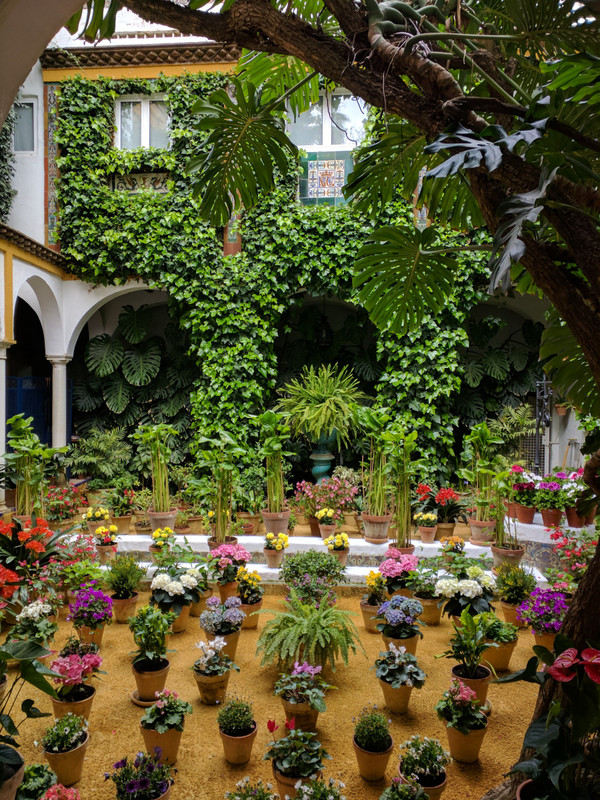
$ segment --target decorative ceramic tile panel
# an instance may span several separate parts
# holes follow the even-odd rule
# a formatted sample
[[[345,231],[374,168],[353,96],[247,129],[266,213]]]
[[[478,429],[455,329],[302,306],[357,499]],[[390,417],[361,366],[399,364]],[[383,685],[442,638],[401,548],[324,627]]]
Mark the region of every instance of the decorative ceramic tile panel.
[[[145,191],[154,191],[160,193],[165,193],[169,190],[167,185],[168,177],[167,173],[130,173],[132,174],[122,175],[116,174],[111,177],[111,188],[116,191],[121,191],[131,193],[137,193]]]
[[[345,176],[345,161],[341,159],[335,159],[333,160],[320,160],[308,162],[308,189],[307,196],[313,198],[319,198],[328,197],[332,198],[343,197],[342,188],[344,184]]]

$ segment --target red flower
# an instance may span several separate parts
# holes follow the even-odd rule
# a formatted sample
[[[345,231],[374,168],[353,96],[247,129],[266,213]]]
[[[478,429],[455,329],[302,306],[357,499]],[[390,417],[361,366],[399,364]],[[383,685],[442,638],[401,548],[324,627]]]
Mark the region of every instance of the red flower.
[[[31,537],[31,531],[27,530],[22,530],[17,533],[18,538],[21,543],[27,542]]]
[[[576,675],[575,665],[581,663],[577,656],[577,648],[569,648],[557,657],[553,665],[547,670],[551,677],[560,682],[570,682]]]
[[[588,648],[581,652],[581,657],[584,663],[584,670],[587,676],[594,682],[600,684],[600,651],[596,649]]]
[[[435,502],[445,507],[447,501],[454,501],[459,500],[459,495],[453,490],[449,488],[444,489],[440,489],[435,497]]]
[[[432,492],[431,487],[425,484],[420,483],[417,487],[416,492],[420,500],[424,500],[422,499]]]
[[[295,717],[293,717],[289,720],[286,720],[285,725],[286,729],[290,731],[291,731],[295,729]]]
[[[44,552],[45,548],[42,542],[35,540],[31,540],[25,544],[25,548],[38,553]]]
[[[274,733],[279,727],[274,720],[269,719],[267,722],[267,726],[270,733]]]

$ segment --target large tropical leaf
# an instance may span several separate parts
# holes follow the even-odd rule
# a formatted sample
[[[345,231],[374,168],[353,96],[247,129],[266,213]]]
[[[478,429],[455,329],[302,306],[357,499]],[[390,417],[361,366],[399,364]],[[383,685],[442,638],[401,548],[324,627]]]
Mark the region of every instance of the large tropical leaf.
[[[112,337],[108,334],[102,334],[91,339],[86,347],[85,356],[85,361],[89,370],[99,377],[104,377],[113,373],[122,363],[124,352],[124,346],[120,340]]]
[[[505,351],[500,349],[490,349],[483,357],[481,363],[483,368],[488,375],[497,380],[503,380],[507,377],[510,367],[509,360]]]
[[[452,290],[453,277],[452,271],[456,264],[455,259],[440,249],[428,250],[435,238],[436,232],[432,227],[421,231],[413,227],[406,226],[397,228],[385,227],[374,231],[359,252],[356,261],[356,273],[352,284],[359,289],[358,297],[378,327],[402,334],[419,326],[426,314],[439,312],[444,306],[446,299]]]
[[[102,405],[102,393],[100,380],[90,375],[88,380],[86,377],[74,380],[72,394],[73,402],[78,411],[85,412],[94,411]]]
[[[130,305],[125,305],[119,316],[118,327],[120,332],[128,342],[135,344],[139,343],[146,337],[152,317],[152,309],[146,305],[141,306],[136,309]]]
[[[283,101],[263,100],[262,92],[251,83],[232,78],[231,83],[235,92],[235,101],[231,99],[227,91],[222,89],[212,94],[209,101],[198,100],[192,109],[201,117],[196,126],[200,131],[210,131],[205,144],[210,149],[207,155],[193,158],[187,163],[187,170],[191,174],[194,194],[201,197],[200,204],[202,215],[214,225],[225,225],[235,209],[241,207],[250,208],[257,202],[261,193],[273,188],[276,169],[285,173],[289,166],[289,158],[297,155],[297,147],[286,137],[283,115],[285,108]]]
[[[158,374],[161,364],[161,349],[158,343],[153,340],[149,340],[125,352],[122,365],[123,373],[128,381],[135,386],[139,386],[147,384]]]
[[[310,71],[305,63],[293,56],[289,56],[244,50],[238,64],[238,71],[243,79],[251,82],[256,86],[269,85],[277,95],[282,95],[305,79]],[[305,111],[319,99],[319,77],[315,72],[309,81],[305,82],[288,97],[288,105],[294,115]]]
[[[120,414],[125,410],[130,400],[132,393],[131,386],[120,373],[116,373],[106,378],[103,384],[103,396],[107,406],[113,413]]]

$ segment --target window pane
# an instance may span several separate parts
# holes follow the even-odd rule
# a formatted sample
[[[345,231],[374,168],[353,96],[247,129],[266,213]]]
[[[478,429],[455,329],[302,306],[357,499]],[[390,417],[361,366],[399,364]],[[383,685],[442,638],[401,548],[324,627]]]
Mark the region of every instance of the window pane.
[[[120,105],[120,123],[121,149],[133,149],[141,146],[141,102],[135,101],[133,102],[122,102]]]
[[[30,152],[34,151],[34,112],[33,103],[16,103],[15,108],[14,149],[15,152]]]
[[[150,127],[149,146],[166,149],[169,145],[168,128],[168,115],[166,103],[158,101],[150,101]]]
[[[313,104],[306,112],[300,113],[294,122],[292,114],[291,117],[291,122],[288,129],[288,133],[292,141],[298,146],[302,146],[319,145],[323,144],[322,123],[322,100],[319,100],[317,104]]]
[[[332,120],[331,129],[332,145],[348,145],[355,147],[361,142],[364,136],[364,124],[366,117],[365,105],[353,96],[334,95],[331,99],[331,112]]]

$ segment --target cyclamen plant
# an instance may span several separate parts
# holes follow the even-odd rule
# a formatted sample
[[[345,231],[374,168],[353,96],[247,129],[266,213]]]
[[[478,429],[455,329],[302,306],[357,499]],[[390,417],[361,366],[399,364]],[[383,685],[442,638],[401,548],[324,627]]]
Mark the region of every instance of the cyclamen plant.
[[[271,759],[276,770],[287,776],[297,778],[307,778],[317,773],[323,769],[323,760],[331,758],[316,738],[316,734],[296,729],[294,719],[285,721],[285,727],[288,731],[287,735],[270,743],[269,748],[263,760]],[[270,733],[274,733],[278,728],[274,720],[269,720],[267,726]]]
[[[155,693],[156,702],[146,710],[140,721],[141,726],[146,729],[154,730],[159,733],[164,733],[171,730],[183,731],[185,716],[192,713],[192,706],[185,701],[178,699],[178,693],[165,689],[163,691]]]
[[[212,574],[214,580],[216,580],[222,585],[236,580],[237,573],[240,566],[245,566],[251,559],[251,554],[243,547],[239,545],[223,544],[212,551],[209,563],[209,568]]]
[[[246,615],[240,608],[241,602],[239,598],[235,597],[229,597],[222,605],[217,597],[210,597],[206,602],[207,609],[200,614],[200,625],[207,633],[215,635],[225,636],[240,630],[243,621]]]
[[[518,614],[521,620],[532,626],[535,633],[541,634],[546,633],[554,634],[559,632],[568,609],[565,594],[551,589],[546,590],[537,588],[532,591],[530,595],[518,608]]]
[[[306,661],[302,663],[296,662],[291,673],[282,675],[275,685],[274,694],[293,704],[309,703],[310,707],[320,712],[326,712],[326,706],[324,701],[325,691],[337,687],[327,684],[321,677],[322,666],[312,666]]]
[[[405,647],[398,647],[391,642],[388,650],[380,653],[380,658],[376,659],[374,668],[377,678],[387,683],[393,688],[405,686],[421,689],[425,682],[426,674],[418,665],[417,658],[407,651]]]
[[[54,682],[58,685],[57,694],[60,700],[72,700],[83,699],[89,695],[87,681],[96,675],[105,673],[99,668],[103,662],[96,645],[80,643],[77,639],[71,638],[65,647],[60,652],[59,656],[51,664],[51,669],[61,676],[53,678]]]
[[[211,642],[200,641],[194,646],[201,651],[201,655],[196,660],[192,668],[194,672],[204,675],[222,675],[232,669],[239,672],[239,668],[222,649],[227,645],[225,638],[217,636]]]
[[[390,594],[401,589],[406,588],[409,577],[409,573],[417,568],[418,560],[417,556],[404,554],[395,548],[391,547],[385,554],[385,560],[380,564],[379,571],[386,581],[387,589]]]
[[[67,619],[72,622],[76,628],[87,627],[93,630],[112,622],[112,599],[100,590],[95,588],[96,581],[91,581],[89,585],[83,588],[76,594],[75,603],[69,605],[70,613]]]
[[[375,626],[384,636],[396,639],[410,638],[417,635],[423,637],[418,627],[422,624],[418,619],[423,610],[421,603],[417,600],[400,596],[395,596],[383,603],[379,608],[375,618],[381,621]]]
[[[448,727],[453,727],[463,734],[467,734],[472,730],[478,730],[487,726],[487,718],[480,709],[480,705],[475,692],[458,679],[454,679],[449,690],[445,691],[435,708],[439,718],[447,723]]]

